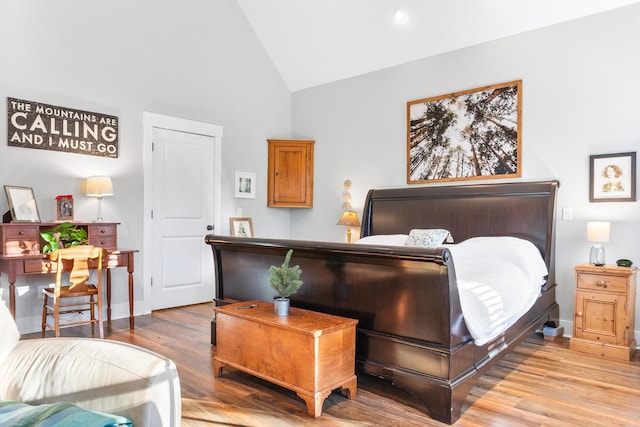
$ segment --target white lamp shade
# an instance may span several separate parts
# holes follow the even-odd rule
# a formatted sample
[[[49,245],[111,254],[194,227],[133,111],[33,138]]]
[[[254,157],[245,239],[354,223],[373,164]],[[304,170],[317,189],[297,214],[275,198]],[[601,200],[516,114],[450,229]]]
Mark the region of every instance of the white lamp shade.
[[[85,192],[86,196],[97,197],[109,196],[113,195],[113,188],[111,178],[106,176],[92,176],[87,178],[86,183],[86,187]]]
[[[597,242],[601,243],[605,242],[609,242],[610,230],[610,222],[595,221],[593,222],[587,222],[587,240],[593,242]]]

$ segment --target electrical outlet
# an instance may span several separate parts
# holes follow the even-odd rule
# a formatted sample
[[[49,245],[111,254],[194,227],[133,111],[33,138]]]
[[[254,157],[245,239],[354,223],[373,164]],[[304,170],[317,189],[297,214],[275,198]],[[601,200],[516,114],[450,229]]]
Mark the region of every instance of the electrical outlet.
[[[562,219],[565,220],[572,220],[573,218],[573,208],[571,207],[563,207],[562,210]]]

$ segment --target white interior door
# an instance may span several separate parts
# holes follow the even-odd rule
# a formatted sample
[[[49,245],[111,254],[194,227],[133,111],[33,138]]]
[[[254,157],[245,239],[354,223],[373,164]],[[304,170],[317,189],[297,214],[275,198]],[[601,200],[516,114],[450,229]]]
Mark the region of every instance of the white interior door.
[[[203,302],[212,300],[215,289],[211,248],[204,243],[204,236],[210,232],[219,216],[215,203],[218,198],[219,184],[215,167],[221,163],[215,156],[219,154],[220,136],[180,130],[181,126],[150,126],[152,145],[150,187],[145,185],[151,192],[151,221],[149,244],[145,245],[146,257],[151,267],[149,282],[151,297],[151,310]],[[177,119],[177,125],[183,124]]]

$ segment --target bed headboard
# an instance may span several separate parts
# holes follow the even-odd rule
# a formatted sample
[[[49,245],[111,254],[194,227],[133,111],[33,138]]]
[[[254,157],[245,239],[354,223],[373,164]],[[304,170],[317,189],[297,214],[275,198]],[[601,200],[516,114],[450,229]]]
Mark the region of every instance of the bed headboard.
[[[553,278],[555,238],[555,202],[559,181],[545,181],[543,182],[522,182],[457,186],[415,187],[392,189],[373,189],[369,191],[364,206],[361,236],[389,234],[408,234],[412,228],[443,228],[449,230],[456,242],[479,236],[513,236],[526,239],[537,245],[550,271],[549,283]]]

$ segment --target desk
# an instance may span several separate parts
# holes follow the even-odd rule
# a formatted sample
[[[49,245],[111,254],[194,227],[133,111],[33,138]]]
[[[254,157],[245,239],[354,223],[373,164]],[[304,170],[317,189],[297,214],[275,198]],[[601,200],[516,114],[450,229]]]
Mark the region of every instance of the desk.
[[[40,253],[40,248],[44,243],[40,236],[40,231],[55,228],[59,223],[6,223],[0,225],[0,273],[7,273],[9,285],[9,308],[11,313],[15,318],[15,284],[18,275],[55,273],[55,264],[50,261],[47,255]],[[74,224],[87,229],[89,244],[107,249],[107,254],[102,267],[106,269],[107,321],[111,322],[111,269],[127,267],[128,277],[129,317],[130,330],[134,328],[134,284],[133,280],[134,266],[134,255],[138,250],[117,249],[117,223],[84,223],[74,222]]]

